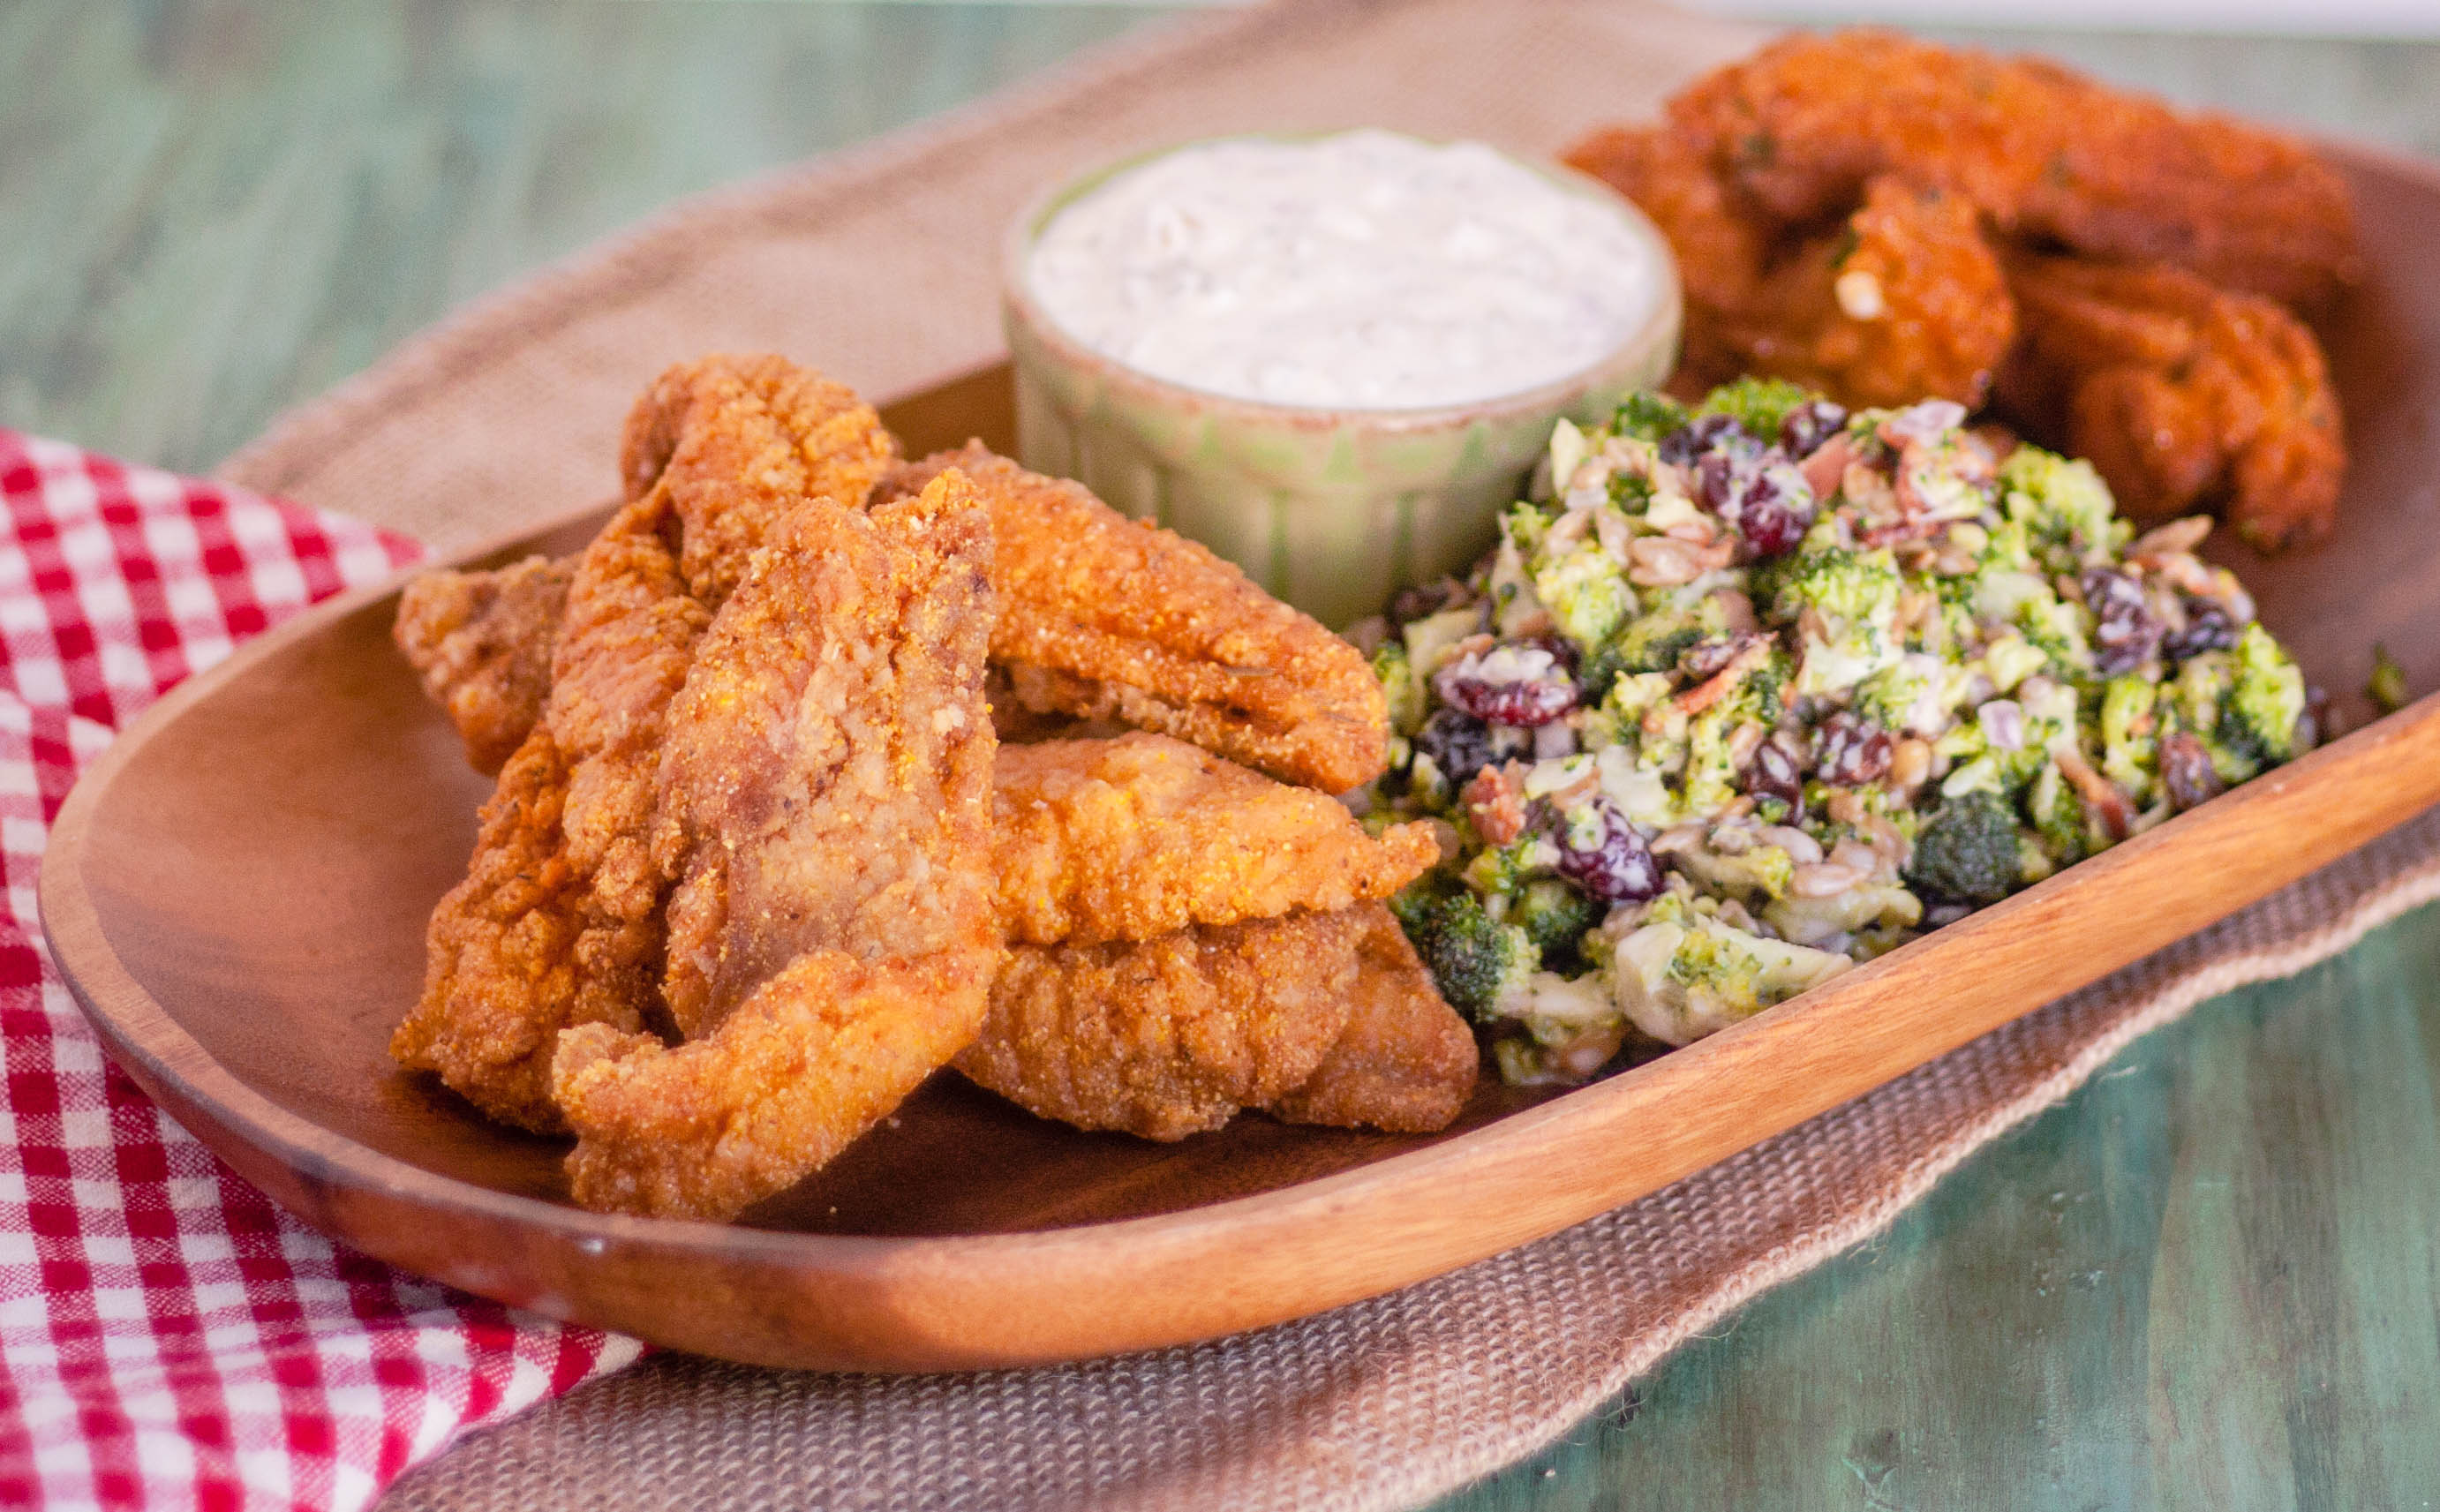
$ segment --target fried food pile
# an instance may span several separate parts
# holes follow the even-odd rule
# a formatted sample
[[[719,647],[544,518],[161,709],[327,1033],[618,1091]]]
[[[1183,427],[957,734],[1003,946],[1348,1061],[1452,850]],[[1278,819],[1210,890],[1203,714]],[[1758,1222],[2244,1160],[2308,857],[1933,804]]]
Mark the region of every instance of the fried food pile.
[[[1285,1121],[1426,1132],[1454,1120],[1476,1083],[1478,1050],[1382,903],[1439,860],[1439,840],[1421,823],[1371,834],[1333,797],[1379,774],[1387,743],[1384,699],[1361,654],[1203,549],[973,445],[913,462],[851,390],[780,358],[715,356],[672,368],[637,404],[621,442],[625,506],[575,558],[422,575],[404,592],[393,635],[494,786],[465,878],[434,909],[423,994],[395,1033],[391,1053],[507,1125],[576,1138],[566,1163],[574,1199],[598,1210],[726,1219],[817,1170],[946,1065],[1046,1118],[1175,1141],[1257,1107]],[[1002,746],[999,726],[1061,737]]]
[[[2278,133],[2106,88],[2050,63],[1943,47],[1880,30],[1790,36],[1687,87],[1654,125],[1596,130],[1563,155],[1636,200],[1673,242],[1685,287],[1687,376],[1701,387],[1753,372],[1791,379],[1856,406],[1896,406],[1931,395],[1997,411],[2039,441],[2092,459],[2126,513],[2147,522],[2218,508],[2252,545],[2270,550],[2327,533],[2346,458],[2325,359],[2305,320],[2327,313],[2359,274],[2355,220],[2343,180],[2302,142]]]

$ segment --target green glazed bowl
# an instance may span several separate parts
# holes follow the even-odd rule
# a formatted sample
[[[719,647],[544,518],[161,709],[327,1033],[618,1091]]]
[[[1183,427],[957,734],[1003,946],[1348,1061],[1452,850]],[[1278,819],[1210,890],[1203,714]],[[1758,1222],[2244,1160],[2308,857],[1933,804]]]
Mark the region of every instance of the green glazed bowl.
[[[1651,243],[1665,284],[1652,318],[1610,354],[1581,370],[1526,391],[1462,405],[1422,409],[1316,409],[1225,398],[1154,377],[1085,348],[1054,326],[1031,295],[1027,271],[1033,241],[1059,210],[1118,173],[1177,147],[1111,164],[1043,193],[1013,224],[1003,244],[1003,311],[1014,365],[1020,460],[1032,470],[1078,480],[1121,512],[1177,530],[1236,563],[1266,589],[1337,629],[1384,609],[1397,589],[1465,571],[1494,540],[1498,512],[1516,499],[1557,419],[1605,422],[1625,393],[1660,384],[1675,365],[1682,312],[1679,287],[1666,240],[1632,205],[1597,181],[1555,165],[1522,164],[1570,192],[1598,201]]]

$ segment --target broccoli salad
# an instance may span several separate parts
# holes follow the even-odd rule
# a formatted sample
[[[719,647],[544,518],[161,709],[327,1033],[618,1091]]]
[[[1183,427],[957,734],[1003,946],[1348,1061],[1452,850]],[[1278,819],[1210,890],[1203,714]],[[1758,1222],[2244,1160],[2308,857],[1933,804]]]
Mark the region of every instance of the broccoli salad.
[[[1394,724],[1389,772],[1355,801],[1378,823],[1426,817],[1442,823],[1444,862],[1394,903],[1447,999],[1479,1022],[1510,1082],[1574,1082],[1716,1031],[2158,823],[2310,747],[2316,733],[2304,679],[2233,575],[2194,554],[2211,522],[2185,518],[2136,535],[2090,465],[1965,428],[1962,407],[1944,401],[1853,414],[1787,384],[1746,379],[1689,408],[1658,394],[1636,394],[1596,431],[1559,422],[1531,494],[1502,515],[1498,544],[1466,580],[1404,593],[1390,615],[1352,632],[1372,656]]]

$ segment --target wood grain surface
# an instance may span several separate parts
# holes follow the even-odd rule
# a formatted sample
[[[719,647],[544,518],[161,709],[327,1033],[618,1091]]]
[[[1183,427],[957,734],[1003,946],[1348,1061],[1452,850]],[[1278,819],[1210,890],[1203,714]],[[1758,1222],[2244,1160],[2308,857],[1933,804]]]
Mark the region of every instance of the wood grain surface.
[[[1556,1449],[1454,1499],[1451,1506],[2418,1506],[2440,1482],[2440,1262],[2432,1174],[2440,1160],[2440,917],[2427,909],[2301,979],[2233,995],[2130,1051],[2105,1077],[1963,1169],[1880,1241],[1754,1304]],[[1086,8],[408,4],[392,9],[33,1],[0,9],[0,421],[192,469],[456,302],[685,192],[820,150],[947,104],[1145,19],[1148,11]],[[2440,153],[2440,49],[2417,45],[2013,34],[1971,39],[2035,47],[2170,94]]]

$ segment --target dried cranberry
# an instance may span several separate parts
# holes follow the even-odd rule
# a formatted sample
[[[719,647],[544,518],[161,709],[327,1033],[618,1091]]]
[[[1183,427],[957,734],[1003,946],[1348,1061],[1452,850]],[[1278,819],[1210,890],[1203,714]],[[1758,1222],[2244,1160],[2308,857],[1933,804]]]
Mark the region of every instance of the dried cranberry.
[[[1713,451],[1703,455],[1695,464],[1695,492],[1696,502],[1715,514],[1731,518],[1750,474],[1750,464],[1745,459],[1723,451]]]
[[[1596,797],[1584,805],[1551,818],[1548,830],[1558,851],[1557,871],[1592,897],[1613,903],[1647,900],[1661,891],[1661,869],[1646,843],[1623,812],[1606,799]]]
[[[1844,787],[1857,787],[1885,776],[1890,769],[1894,742],[1887,730],[1847,711],[1837,711],[1824,719],[1815,733],[1813,755],[1816,774],[1822,783]]]
[[[1492,724],[1533,729],[1552,722],[1576,706],[1579,693],[1562,656],[1543,641],[1528,641],[1497,646],[1487,653],[1469,654],[1436,674],[1433,686],[1444,703]]]
[[[1783,418],[1778,441],[1789,456],[1801,459],[1808,455],[1845,426],[1849,414],[1842,406],[1825,400],[1813,400],[1793,408]]]
[[[2180,732],[2168,736],[2162,744],[2160,762],[2162,780],[2174,808],[2180,812],[2191,809],[2226,790],[2202,743],[2191,733]]]
[[[2162,649],[2163,626],[2147,601],[2142,584],[2132,575],[2107,567],[2089,568],[2080,579],[2088,608],[2094,617],[2093,647],[2096,670],[2106,676],[2128,673],[2153,659]]]
[[[1796,547],[1812,522],[1815,502],[1810,489],[1798,470],[1784,464],[1763,468],[1748,482],[1740,497],[1733,521],[1744,539],[1749,556],[1756,561],[1783,556]]]
[[[2229,650],[2235,645],[2241,629],[2225,606],[2216,600],[2190,597],[2185,598],[2186,625],[2165,637],[2162,649],[2168,657],[2180,661],[2207,652]]]
[[[1791,814],[1803,805],[1803,781],[1801,758],[1789,738],[1776,732],[1759,745],[1740,778],[1741,788],[1755,799],[1775,798],[1786,804]]]
[[[1443,708],[1433,712],[1413,738],[1415,749],[1427,756],[1453,788],[1462,787],[1496,759],[1492,733],[1483,721],[1457,708]]]
[[[1658,452],[1660,460],[1680,467],[1706,452],[1719,451],[1736,454],[1749,459],[1760,456],[1763,444],[1745,430],[1736,418],[1726,413],[1700,416],[1661,441]]]
[[[1392,601],[1388,617],[1391,626],[1400,627],[1438,613],[1462,599],[1465,589],[1453,579],[1444,577],[1434,583],[1412,585],[1401,590]]]

